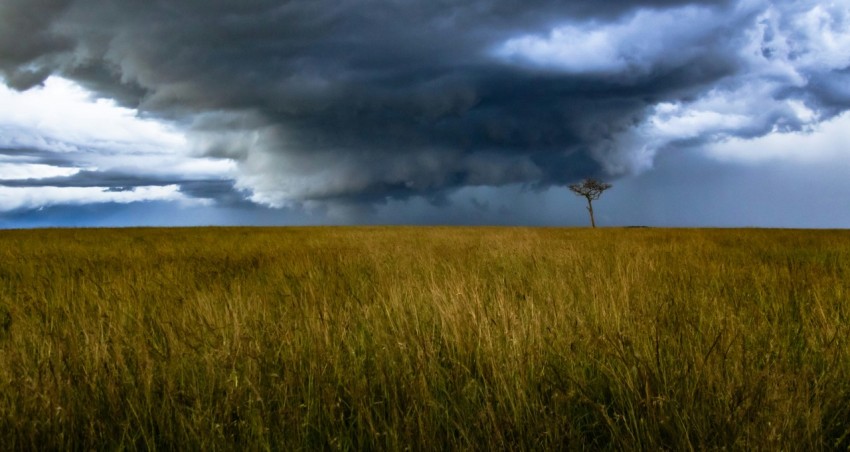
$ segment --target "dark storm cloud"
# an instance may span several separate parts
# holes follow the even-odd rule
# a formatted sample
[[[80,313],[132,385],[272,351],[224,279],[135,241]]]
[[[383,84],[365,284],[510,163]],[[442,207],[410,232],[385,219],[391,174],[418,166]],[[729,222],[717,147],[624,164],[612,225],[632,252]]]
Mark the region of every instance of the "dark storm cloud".
[[[251,204],[245,199],[245,195],[235,187],[234,182],[230,180],[184,180],[176,183],[180,186],[180,191],[184,194],[192,198],[209,199],[215,200],[218,205],[233,207],[241,206],[246,207]]]
[[[104,96],[184,126],[207,155],[232,158],[240,164],[236,187],[183,185],[185,193],[201,190],[224,198],[245,189],[256,202],[271,205],[305,202],[375,202],[419,196],[437,203],[461,187],[520,185],[543,188],[585,176],[623,173],[645,167],[656,149],[695,136],[671,136],[644,127],[654,115],[674,123],[690,117],[706,96],[719,89],[733,98],[747,92],[753,78],[769,80],[777,86],[754,96],[782,102],[782,96],[803,100],[825,118],[847,109],[847,86],[834,81],[833,73],[846,74],[846,66],[795,68],[816,85],[809,86],[778,70],[780,63],[805,57],[805,44],[786,50],[774,35],[794,27],[785,17],[801,9],[793,2],[761,3],[658,1],[357,1],[178,1],[10,0],[0,6],[0,70],[9,85],[21,89],[36,85],[50,73],[65,76]],[[792,128],[803,127],[786,108],[771,104],[748,123],[714,120],[699,132],[759,136],[780,123]],[[720,111],[745,118],[753,112]],[[788,36],[806,44],[811,35]],[[755,42],[753,56],[740,50]],[[108,176],[81,173],[80,177],[104,178]]]

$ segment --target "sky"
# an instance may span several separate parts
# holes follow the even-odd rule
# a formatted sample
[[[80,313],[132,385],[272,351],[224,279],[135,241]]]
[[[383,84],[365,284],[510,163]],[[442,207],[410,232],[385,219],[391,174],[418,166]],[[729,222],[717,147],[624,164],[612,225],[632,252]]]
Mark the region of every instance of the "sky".
[[[1,0],[0,21],[0,227],[381,224],[467,224],[583,226],[589,223],[584,201],[565,187],[589,176],[614,185],[593,205],[598,225],[607,226],[850,228],[850,0],[607,1],[501,0],[120,0]]]

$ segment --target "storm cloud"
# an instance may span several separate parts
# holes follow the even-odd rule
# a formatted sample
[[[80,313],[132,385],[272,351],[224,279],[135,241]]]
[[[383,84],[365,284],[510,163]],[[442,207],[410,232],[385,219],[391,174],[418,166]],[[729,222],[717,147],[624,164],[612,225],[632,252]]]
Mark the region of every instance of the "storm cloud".
[[[649,170],[661,150],[807,130],[850,109],[850,4],[846,1],[543,1],[493,0],[484,1],[338,0],[266,1],[185,0],[181,1],[5,0],[0,6],[0,73],[8,86],[22,91],[39,85],[53,75],[74,81],[97,95],[183,130],[193,152],[201,157],[236,161],[233,184],[213,179],[162,180],[161,184],[177,184],[184,193],[233,201],[241,195],[266,206],[321,205],[378,205],[417,197],[436,204],[467,188],[512,186],[545,189],[589,176],[613,178]],[[73,177],[137,187],[147,183],[124,180],[113,172],[96,175],[82,171]]]

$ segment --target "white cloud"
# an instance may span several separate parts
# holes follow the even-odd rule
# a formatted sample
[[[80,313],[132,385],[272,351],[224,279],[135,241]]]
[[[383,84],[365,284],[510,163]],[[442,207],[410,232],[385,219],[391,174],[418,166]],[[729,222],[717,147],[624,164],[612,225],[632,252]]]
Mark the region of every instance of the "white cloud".
[[[820,163],[829,162],[845,165],[850,164],[850,148],[846,147],[850,140],[850,113],[845,113],[839,116],[816,125],[812,129],[803,131],[777,132],[754,138],[729,138],[707,146],[706,151],[709,155],[724,162],[757,163],[768,161],[788,161],[800,163]]]
[[[644,73],[660,60],[674,58],[681,60],[690,56],[687,48],[697,49],[693,45],[697,40],[717,30],[719,23],[716,12],[708,8],[685,7],[669,10],[642,10],[633,15],[618,22],[601,25],[595,22],[567,23],[554,28],[543,34],[529,34],[510,39],[498,46],[494,52],[497,57],[511,63],[578,74],[611,73]],[[676,45],[677,52],[669,52],[669,45]]]
[[[74,160],[77,166],[103,171],[118,170],[140,175],[169,176],[191,178],[211,177],[231,178],[237,166],[232,160],[197,157],[198,152],[189,141],[185,133],[173,126],[156,120],[139,117],[135,110],[121,107],[110,100],[92,98],[91,94],[72,82],[58,77],[49,77],[43,86],[23,92],[16,92],[0,84],[0,147],[13,148],[31,148],[56,152]]]
[[[850,4],[846,1],[821,2],[813,0],[778,3],[761,0],[739,2],[735,8],[724,10],[691,6],[672,9],[651,9],[641,10],[617,22],[602,24],[592,21],[565,23],[542,33],[517,36],[497,45],[494,51],[496,57],[510,63],[571,73],[642,73],[661,63],[681,63],[703,51],[706,38],[721,33],[728,35],[729,42],[739,50],[743,60],[750,63],[750,75],[781,77],[803,85],[806,80],[800,69],[833,70],[846,68],[850,62]],[[740,28],[744,39],[737,43],[736,32],[729,28]],[[757,12],[755,20],[749,18]]]
[[[101,203],[128,203],[148,201],[161,201],[178,202],[188,205],[208,204],[209,200],[190,199],[180,192],[177,184],[167,186],[145,186],[123,191],[112,191],[105,187],[56,187],[52,186],[34,187],[12,187],[0,186],[0,212],[21,209],[36,209],[56,205],[77,205]]]
[[[776,4],[769,3],[756,18],[752,27],[745,31],[739,52],[742,63],[746,64],[748,76],[782,82],[790,86],[804,87],[808,82],[810,74],[845,69],[850,63],[850,2],[819,2],[811,0]]]
[[[524,36],[508,40],[498,49],[497,54],[505,59],[524,61],[542,67],[552,66],[564,71],[577,73],[612,72],[622,71],[628,67],[628,60],[619,52],[617,38],[608,31],[595,29],[585,29],[575,26],[564,26],[552,30],[548,36]]]
[[[0,113],[0,147],[32,147],[60,152],[72,150],[130,153],[165,154],[183,151],[187,148],[186,138],[178,130],[156,120],[140,118],[135,110],[119,107],[114,101],[103,99],[93,99],[91,94],[71,81],[57,77],[49,77],[42,86],[23,92],[14,91],[0,84],[0,104],[4,105]]]
[[[833,2],[821,2],[803,14],[791,17],[792,29],[797,31],[789,37],[795,45],[795,50],[803,65],[820,68],[835,69],[842,69],[850,65],[850,5],[847,1]]]
[[[614,174],[637,173],[652,168],[654,159],[658,151],[684,141],[695,139],[707,144],[709,150],[716,143],[750,140],[736,137],[764,137],[793,135],[788,130],[810,130],[817,125],[820,119],[818,114],[801,101],[792,99],[774,99],[770,92],[776,87],[769,84],[745,84],[733,90],[713,90],[705,95],[690,102],[666,102],[655,105],[646,119],[639,124],[616,135],[609,141],[595,150],[597,159],[602,162],[608,172]],[[758,152],[749,147],[740,146],[735,148],[742,153],[738,161],[748,161],[754,158],[745,154]],[[789,150],[786,154],[772,153],[776,157],[783,155],[790,156],[797,151]],[[780,139],[775,145],[782,144]]]
[[[8,163],[0,162],[0,181],[9,180],[41,179],[55,177],[66,177],[71,176],[79,172],[80,168],[71,168],[51,166],[52,165],[25,163]]]
[[[846,154],[838,150],[835,143],[848,140],[839,127],[850,125],[844,116],[822,124],[830,115],[819,108],[817,101],[795,93],[806,92],[810,79],[850,67],[850,2],[825,2],[807,1],[779,3],[755,0],[741,3],[724,17],[710,11],[691,8],[637,13],[624,21],[600,27],[593,24],[575,24],[553,29],[547,37],[523,37],[507,42],[500,52],[513,61],[568,72],[631,71],[664,63],[669,54],[678,54],[681,47],[698,47],[698,40],[708,32],[716,32],[723,24],[742,23],[742,29],[731,33],[727,42],[740,69],[697,98],[663,101],[649,107],[644,120],[599,142],[593,153],[610,174],[638,173],[652,167],[657,151],[691,140],[706,144],[709,155],[726,161],[745,162],[776,160],[846,159]],[[589,50],[599,50],[595,60],[583,65],[581,56],[582,46]],[[604,48],[589,41],[596,32],[606,37],[593,40],[606,43]],[[669,46],[677,51],[664,51]]]
[[[58,77],[49,77],[43,86],[23,92],[14,91],[0,84],[0,149],[31,149],[55,153],[60,159],[68,162],[68,167],[58,167],[40,162],[40,157],[5,155],[0,162],[0,181],[72,176],[83,170],[120,172],[140,178],[205,179],[228,179],[234,176],[237,168],[234,160],[198,157],[185,133],[174,126],[154,119],[143,118],[134,110],[118,106],[111,100],[97,99],[75,83]],[[109,191],[109,187],[0,187],[0,211],[60,204],[79,204],[113,202],[119,203],[154,200],[189,202],[175,184],[166,187],[150,186],[127,191]]]
[[[151,176],[174,177],[186,179],[217,178],[228,178],[235,173],[237,165],[233,160],[196,157],[189,158],[181,155],[161,155],[153,156],[144,154],[136,155],[112,154],[114,155],[99,155],[87,156],[85,161],[97,171],[114,171]]]
[[[663,103],[656,106],[654,114],[648,118],[645,131],[658,139],[669,140],[686,139],[740,129],[750,123],[750,117],[742,113],[720,109],[701,108],[697,106],[684,107],[681,103]]]

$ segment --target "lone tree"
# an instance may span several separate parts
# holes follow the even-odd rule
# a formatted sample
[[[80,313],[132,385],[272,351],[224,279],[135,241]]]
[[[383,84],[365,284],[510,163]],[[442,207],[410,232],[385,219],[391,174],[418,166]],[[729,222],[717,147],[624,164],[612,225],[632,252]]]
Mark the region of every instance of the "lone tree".
[[[598,199],[604,191],[612,187],[611,184],[599,181],[593,178],[588,178],[579,183],[569,185],[569,189],[575,193],[586,198],[588,203],[587,210],[589,211],[592,228],[596,228],[593,210],[592,201]]]

